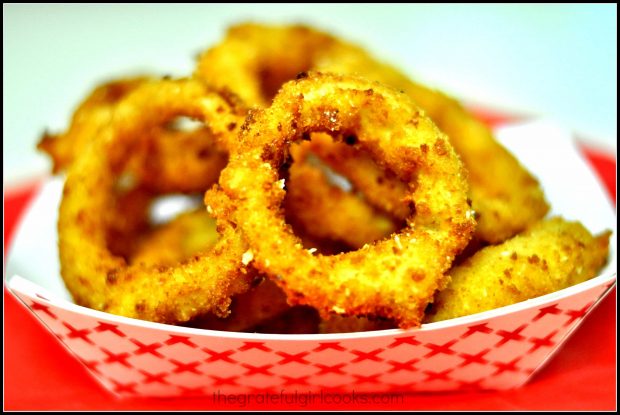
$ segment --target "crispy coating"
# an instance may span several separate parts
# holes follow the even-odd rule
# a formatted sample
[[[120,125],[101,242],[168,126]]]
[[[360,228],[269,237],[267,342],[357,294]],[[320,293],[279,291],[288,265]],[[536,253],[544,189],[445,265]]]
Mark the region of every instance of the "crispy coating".
[[[291,147],[293,162],[290,168],[287,181],[287,191],[284,203],[287,221],[292,225],[294,229],[302,234],[322,240],[328,239],[343,243],[354,249],[360,248],[366,244],[383,238],[397,230],[395,221],[375,209],[357,194],[348,192],[330,182],[324,173],[318,168],[312,165],[307,158],[309,154],[303,143]],[[332,139],[327,134],[327,139]]]
[[[314,73],[304,78],[285,84],[269,108],[252,112],[242,128],[238,153],[231,155],[229,163],[220,176],[220,187],[212,188],[205,197],[208,208],[218,220],[230,220],[242,231],[250,248],[246,254],[253,259],[253,265],[274,280],[287,294],[290,304],[312,304],[321,314],[372,315],[393,319],[403,328],[419,326],[425,308],[436,290],[443,287],[444,273],[472,236],[475,224],[467,200],[466,172],[444,134],[404,95],[382,85],[360,78]],[[315,255],[305,250],[284,220],[282,209],[285,189],[277,173],[287,158],[288,146],[311,132],[329,133],[340,139],[351,136],[382,165],[390,169],[408,185],[416,208],[416,214],[408,218],[408,226],[388,239],[354,251],[331,256]]]
[[[136,248],[136,239],[130,235],[144,233],[148,228],[146,213],[151,198],[159,194],[174,192],[203,192],[216,182],[227,161],[227,151],[223,148],[231,145],[230,140],[224,146],[213,137],[209,128],[202,126],[189,130],[173,122],[140,132],[140,137],[132,143],[132,151],[127,160],[123,160],[123,174],[133,187],[129,189],[119,189],[116,207],[115,223],[110,227],[108,240],[111,251],[128,258]],[[312,237],[340,241],[356,248],[387,235],[395,229],[394,221],[378,212],[356,197],[330,185],[315,166],[297,164],[292,171],[291,181],[298,181],[286,203],[290,218],[301,231]],[[69,129],[65,133],[45,136],[38,146],[52,158],[54,172],[64,171],[97,135],[99,131],[110,123],[116,106],[121,99],[141,85],[149,81],[147,77],[120,79],[98,86],[79,106],[74,115]],[[240,120],[228,126],[233,133],[243,122],[244,105],[228,93],[227,100],[234,100]],[[333,211],[331,215],[321,214],[329,210]]]
[[[219,89],[228,89],[238,95],[250,106],[267,106],[282,84],[296,77],[299,73],[312,69],[323,54],[329,53],[337,40],[331,36],[300,25],[290,26],[271,26],[249,23],[230,27],[225,38],[221,43],[200,54],[194,76]]]
[[[549,206],[545,198],[544,193],[537,179],[505,148],[495,140],[490,129],[483,123],[472,116],[456,101],[435,92],[434,99],[443,103],[436,115],[429,111],[429,115],[448,136],[462,159],[469,173],[470,195],[478,224],[475,237],[488,243],[497,244],[519,233],[543,218],[549,210]]]
[[[111,210],[112,214],[109,215],[109,222],[106,231],[106,243],[108,248],[112,254],[120,256],[126,259],[132,256],[137,247],[139,238],[137,236],[147,233],[151,228],[151,224],[149,220],[149,210],[152,201],[155,196],[150,190],[142,187],[133,187],[129,189],[122,189],[117,187],[112,191]]]
[[[195,75],[218,88],[227,88],[241,96],[251,106],[267,106],[280,85],[300,73],[312,70],[342,74],[357,74],[393,87],[407,93],[447,135],[469,172],[470,196],[479,223],[475,237],[490,243],[498,243],[516,234],[546,215],[548,206],[539,183],[504,147],[495,140],[489,128],[479,121],[451,97],[412,81],[394,67],[376,60],[362,48],[322,32],[303,26],[270,26],[250,23],[233,26],[221,43],[203,53],[199,59]],[[407,209],[394,203],[406,195],[401,186],[393,183],[378,184],[369,179],[357,184],[365,195],[374,195],[379,191],[391,195],[377,198],[380,207],[391,213],[394,206],[399,217],[406,216]],[[335,169],[346,169],[351,177],[363,177],[369,166],[366,159],[353,159],[345,165],[330,165]],[[369,177],[377,176],[376,167],[370,166]]]
[[[450,271],[451,280],[445,289],[438,293],[426,321],[434,322],[476,313],[508,305],[553,292],[587,280],[595,276],[606,261],[608,255],[610,231],[594,237],[578,222],[569,222],[556,217],[539,222],[525,232],[499,245],[484,248]]]
[[[221,237],[212,249],[174,266],[151,267],[140,265],[127,265],[124,259],[111,253],[106,245],[106,232],[112,220],[116,177],[115,170],[131,152],[132,142],[142,131],[162,125],[178,116],[187,116],[208,123],[215,137],[230,134],[227,125],[238,117],[221,96],[210,91],[200,84],[192,80],[164,81],[147,82],[128,95],[118,104],[112,121],[70,166],[64,188],[59,217],[59,246],[62,276],[76,303],[115,314],[168,323],[177,323],[186,321],[197,315],[212,311],[223,316],[227,315],[232,296],[248,289],[254,273],[241,259],[247,247],[237,231],[223,224],[218,230]]]
[[[451,143],[461,158],[469,173],[470,196],[478,224],[475,237],[490,243],[498,243],[516,234],[545,216],[549,209],[542,190],[538,182],[518,161],[512,154],[496,141],[488,127],[472,115],[456,100],[438,91],[426,87],[411,80],[395,68],[372,58],[361,48],[341,44],[342,55],[332,53],[323,58],[316,69],[341,73],[359,73],[371,79],[375,79],[403,91],[412,98],[450,139]]]
[[[219,238],[216,228],[216,221],[203,209],[196,210],[182,213],[167,223],[161,225],[144,235],[134,235],[139,241],[130,263],[156,267],[167,266],[172,266],[202,253],[213,247],[217,242]],[[212,313],[199,316],[183,324],[191,327],[227,331],[244,331],[249,330],[256,326],[267,322],[289,309],[284,292],[274,283],[267,279],[258,277],[255,285],[247,291],[234,296],[230,308],[230,315],[224,318]]]
[[[141,237],[131,257],[130,263],[154,266],[170,266],[187,259],[214,246],[219,238],[216,228],[215,220],[209,216],[205,209],[196,210],[182,213],[170,221],[157,227]]]
[[[202,192],[218,181],[219,174],[227,162],[227,152],[206,126],[193,130],[178,130],[168,127],[151,130],[152,138],[146,137],[140,140],[140,147],[134,151],[129,161],[128,170],[134,173],[140,186],[158,193],[182,192],[187,193]],[[239,123],[243,120],[240,116]]]
[[[201,192],[217,181],[219,173],[226,163],[227,155],[224,144],[213,137],[210,129],[204,126],[187,130],[173,122],[137,133],[141,139],[133,139],[131,154],[127,160],[123,160],[123,172],[130,180],[155,193],[180,192]],[[154,82],[154,78],[138,77],[111,81],[98,86],[83,100],[74,113],[69,128],[66,132],[53,135],[46,132],[37,147],[49,155],[53,164],[53,173],[58,173],[67,169],[74,160],[112,120],[116,106],[126,96],[140,86],[148,82]],[[246,110],[241,108],[235,111],[239,116],[236,124],[241,124]]]

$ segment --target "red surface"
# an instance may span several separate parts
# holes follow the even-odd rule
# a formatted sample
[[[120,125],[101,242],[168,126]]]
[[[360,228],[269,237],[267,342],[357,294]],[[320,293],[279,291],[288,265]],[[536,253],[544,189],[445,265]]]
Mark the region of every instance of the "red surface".
[[[70,354],[5,288],[4,297],[4,410],[226,410],[260,409],[371,410],[405,409],[414,410],[616,410],[616,289],[591,314],[555,358],[524,387],[511,391],[403,395],[388,403],[362,403],[358,400],[354,406],[325,400],[316,399],[311,405],[301,406],[301,400],[288,397],[285,402],[262,402],[264,397],[256,396],[248,405],[232,404],[211,397],[200,399],[142,399],[118,400],[101,387]],[[20,216],[38,186],[31,185],[4,195],[5,212],[4,231],[5,252]],[[584,153],[592,163],[615,200],[616,162],[614,158],[584,146]],[[501,120],[501,117],[488,117],[491,122]]]

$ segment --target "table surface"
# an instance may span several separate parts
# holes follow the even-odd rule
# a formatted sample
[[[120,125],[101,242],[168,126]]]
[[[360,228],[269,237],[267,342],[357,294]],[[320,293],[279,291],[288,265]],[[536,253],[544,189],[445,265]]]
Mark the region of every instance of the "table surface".
[[[323,402],[304,407],[284,402],[276,405],[257,402],[242,407],[215,401],[211,397],[196,399],[117,399],[96,382],[81,365],[4,287],[4,410],[181,410],[306,409],[325,410],[366,409],[387,410],[391,409],[412,410],[617,410],[616,333],[616,288],[600,303],[547,366],[537,374],[531,382],[516,390],[488,392],[409,394],[396,404],[369,404],[352,407]],[[38,188],[38,181],[7,190],[4,195],[4,250],[6,263],[6,252],[19,219]],[[592,164],[614,200],[616,196],[616,161],[614,156],[582,146],[583,153]],[[489,116],[488,121],[492,124],[502,119]]]

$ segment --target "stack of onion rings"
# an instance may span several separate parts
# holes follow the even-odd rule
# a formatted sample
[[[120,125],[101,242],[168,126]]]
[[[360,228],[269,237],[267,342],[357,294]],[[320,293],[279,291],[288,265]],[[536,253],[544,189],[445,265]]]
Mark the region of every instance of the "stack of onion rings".
[[[549,209],[537,181],[494,139],[488,128],[469,114],[456,100],[414,82],[392,67],[374,59],[363,49],[308,27],[246,24],[232,27],[224,40],[200,56],[194,79],[160,80],[147,76],[117,80],[98,87],[77,109],[65,134],[45,134],[38,147],[52,156],[54,172],[68,171],[58,225],[62,275],[77,303],[101,310],[148,320],[215,329],[296,333],[377,330],[397,325],[403,328],[479,311],[458,302],[477,295],[471,284],[504,300],[480,307],[496,307],[561,288],[594,276],[606,259],[609,233],[593,238],[585,229],[558,219],[537,224]],[[148,212],[156,197],[172,193],[205,193],[207,209],[185,214],[153,228]],[[508,248],[521,255],[528,243],[536,245],[540,264],[547,264],[539,278],[545,289],[527,291],[538,268],[519,273],[509,283],[487,270],[504,266],[502,253]],[[351,193],[331,180],[336,173],[346,177],[353,189]],[[570,256],[570,268],[558,262],[557,252]],[[199,120],[200,127],[185,128],[184,119]],[[544,279],[548,269],[558,270],[559,279]],[[512,297],[505,287],[524,292],[524,296]],[[478,250],[487,243],[499,245]]]

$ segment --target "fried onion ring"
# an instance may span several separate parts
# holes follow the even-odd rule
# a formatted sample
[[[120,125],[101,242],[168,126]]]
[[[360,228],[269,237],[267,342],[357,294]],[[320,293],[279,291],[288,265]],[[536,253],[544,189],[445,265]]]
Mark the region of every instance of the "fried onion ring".
[[[112,221],[113,191],[117,173],[143,131],[162,125],[178,116],[186,116],[207,123],[215,138],[228,140],[230,122],[236,122],[238,115],[221,96],[208,90],[199,83],[191,80],[147,82],[128,95],[116,107],[110,124],[85,148],[84,152],[69,168],[61,202],[58,228],[62,276],[76,303],[115,314],[168,323],[178,323],[210,311],[222,316],[227,315],[232,295],[247,291],[255,273],[241,260],[246,246],[239,233],[224,224],[219,228],[220,238],[212,249],[174,266],[151,267],[127,264],[124,258],[112,254],[106,246],[106,231]]]
[[[451,280],[445,289],[438,293],[426,320],[432,322],[455,318],[501,307],[557,291],[594,277],[606,261],[609,249],[609,231],[593,237],[579,222],[569,222],[556,216],[538,223],[526,231],[499,245],[484,248],[450,271]]]
[[[316,73],[284,85],[269,108],[250,113],[241,131],[239,153],[232,155],[220,178],[220,185],[207,192],[205,202],[218,221],[230,220],[243,232],[250,247],[246,257],[253,259],[254,266],[268,275],[286,292],[291,304],[312,304],[324,317],[332,313],[347,315],[372,315],[393,319],[403,328],[419,326],[426,306],[437,289],[443,287],[444,273],[471,238],[475,225],[467,200],[466,172],[444,134],[405,96],[385,86],[359,78]],[[285,190],[277,172],[286,160],[289,144],[312,132],[330,133],[339,141],[351,136],[382,165],[390,169],[408,185],[416,212],[407,219],[408,227],[390,238],[354,251],[332,256],[314,255],[303,248],[299,240],[286,225],[281,211]]]

